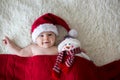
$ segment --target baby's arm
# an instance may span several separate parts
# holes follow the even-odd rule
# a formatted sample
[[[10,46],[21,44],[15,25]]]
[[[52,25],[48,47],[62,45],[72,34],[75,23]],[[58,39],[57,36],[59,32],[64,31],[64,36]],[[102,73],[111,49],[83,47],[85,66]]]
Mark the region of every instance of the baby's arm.
[[[18,46],[11,40],[6,36],[4,40],[3,38],[3,44],[5,44],[9,49],[9,51],[10,49],[12,53],[17,55],[20,56],[28,56],[32,55],[31,49],[30,46],[23,48],[22,48]]]
[[[18,46],[6,36],[5,37],[3,40],[3,44],[7,46],[11,51],[11,52],[15,53],[19,53],[19,51],[23,48],[21,48]]]

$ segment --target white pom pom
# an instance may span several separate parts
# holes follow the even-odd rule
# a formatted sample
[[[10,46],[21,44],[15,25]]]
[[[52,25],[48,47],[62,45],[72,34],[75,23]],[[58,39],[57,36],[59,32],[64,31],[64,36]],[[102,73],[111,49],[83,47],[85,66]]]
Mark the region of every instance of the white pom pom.
[[[78,35],[77,31],[75,29],[71,29],[69,32],[69,35],[73,37],[77,37]]]

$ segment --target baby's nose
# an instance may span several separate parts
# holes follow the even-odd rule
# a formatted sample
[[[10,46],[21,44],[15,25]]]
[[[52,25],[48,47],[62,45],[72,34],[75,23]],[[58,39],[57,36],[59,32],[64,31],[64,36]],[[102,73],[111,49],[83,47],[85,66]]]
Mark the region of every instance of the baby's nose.
[[[44,39],[47,40],[48,40],[49,37],[48,36],[44,36]]]

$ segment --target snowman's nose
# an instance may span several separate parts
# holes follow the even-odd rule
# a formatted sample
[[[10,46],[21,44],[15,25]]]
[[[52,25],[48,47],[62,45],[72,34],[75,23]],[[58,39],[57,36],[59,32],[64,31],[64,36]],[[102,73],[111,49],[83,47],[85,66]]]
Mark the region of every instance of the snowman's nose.
[[[66,46],[67,49],[70,49],[70,46]]]

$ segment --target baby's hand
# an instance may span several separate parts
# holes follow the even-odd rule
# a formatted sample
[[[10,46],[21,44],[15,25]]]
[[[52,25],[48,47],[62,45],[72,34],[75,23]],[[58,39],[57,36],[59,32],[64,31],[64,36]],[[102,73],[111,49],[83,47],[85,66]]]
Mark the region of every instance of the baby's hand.
[[[5,45],[9,45],[11,43],[10,39],[6,36],[5,37],[3,40],[3,44]]]

